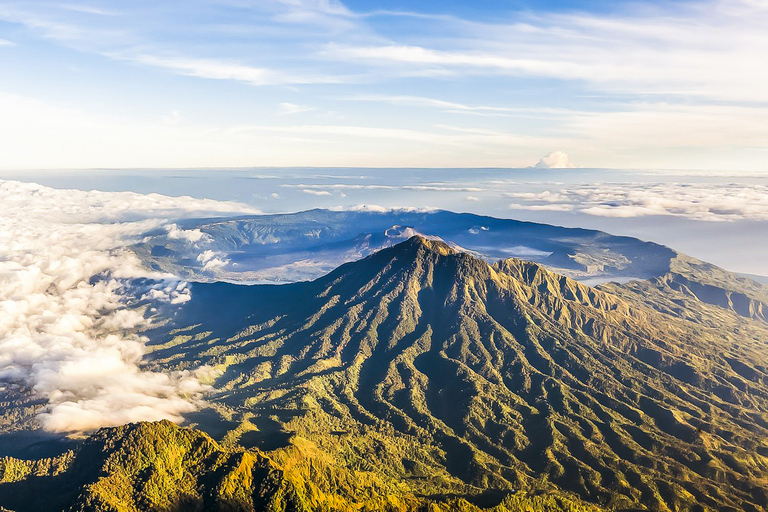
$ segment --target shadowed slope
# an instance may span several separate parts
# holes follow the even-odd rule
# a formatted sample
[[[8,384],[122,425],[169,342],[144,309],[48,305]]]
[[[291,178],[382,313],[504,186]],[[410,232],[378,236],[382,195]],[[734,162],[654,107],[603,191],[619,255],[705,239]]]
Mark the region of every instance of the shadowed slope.
[[[227,440],[275,449],[270,453],[289,473],[312,474],[317,485],[352,497],[403,492],[489,496],[489,491],[556,487],[576,493],[589,500],[631,510],[641,504],[653,510],[692,510],[699,507],[763,510],[768,504],[766,475],[768,470],[768,395],[765,372],[740,359],[744,347],[766,360],[765,331],[756,328],[744,334],[692,323],[645,307],[627,294],[627,299],[585,286],[530,263],[510,259],[492,266],[443,244],[418,237],[340,268],[315,282],[281,286],[196,285],[192,301],[180,310],[172,324],[192,327],[169,333],[150,356],[158,366],[212,364],[221,370],[212,399],[231,420]],[[307,449],[328,458],[327,470],[314,471]],[[752,373],[732,369],[739,363],[750,366]]]

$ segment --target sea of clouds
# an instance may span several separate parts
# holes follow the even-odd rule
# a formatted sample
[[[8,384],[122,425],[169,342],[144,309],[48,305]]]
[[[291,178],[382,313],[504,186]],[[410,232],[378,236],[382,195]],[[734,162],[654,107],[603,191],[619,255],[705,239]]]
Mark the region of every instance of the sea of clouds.
[[[172,220],[185,217],[259,213],[243,204],[164,195],[53,189],[35,184],[0,180],[0,381],[22,386],[48,403],[37,419],[45,430],[56,432],[76,432],[144,420],[181,420],[183,414],[198,408],[211,368],[180,372],[149,371],[141,366],[146,340],[141,334],[150,321],[144,309],[130,306],[153,300],[173,304],[190,300],[186,284],[174,277],[147,271],[127,247],[140,240],[149,230],[166,229],[170,235],[202,242],[203,233],[180,230]],[[209,265],[222,264],[218,255],[202,251],[201,258]],[[132,286],[135,278],[143,278],[143,287]]]
[[[44,429],[57,432],[76,432],[141,420],[178,419],[200,406],[211,369],[182,372],[158,372],[142,367],[146,339],[141,334],[152,322],[145,308],[157,301],[172,305],[189,299],[189,290],[181,279],[148,271],[129,248],[151,232],[165,232],[168,238],[182,240],[203,270],[215,276],[230,264],[226,254],[217,251],[209,236],[197,229],[182,229],[176,221],[183,218],[260,213],[252,207],[240,203],[164,195],[56,189],[25,182],[0,180],[0,393],[8,385],[22,387],[47,404],[37,418]],[[387,199],[365,193],[393,193],[392,200],[409,201],[403,194],[430,194],[428,200],[449,209],[457,209],[454,195],[475,194],[472,199],[520,210],[568,213],[607,218],[670,216],[699,221],[768,221],[768,188],[765,184],[644,182],[628,183],[523,183],[494,177],[489,181],[435,183],[427,181],[412,185],[339,183],[274,184],[284,191],[299,191],[303,207],[322,206],[333,209],[388,211],[371,203],[363,207],[333,207],[329,204],[308,204],[302,191],[361,194],[360,200]],[[441,203],[435,193],[451,196]],[[294,203],[284,203],[282,209],[292,209]]]
[[[733,183],[672,183],[602,183],[570,185],[540,192],[510,192],[503,194],[516,200],[509,205],[511,209],[536,211],[575,212],[593,216],[623,218],[654,216],[675,216],[700,221],[768,221],[768,185]]]

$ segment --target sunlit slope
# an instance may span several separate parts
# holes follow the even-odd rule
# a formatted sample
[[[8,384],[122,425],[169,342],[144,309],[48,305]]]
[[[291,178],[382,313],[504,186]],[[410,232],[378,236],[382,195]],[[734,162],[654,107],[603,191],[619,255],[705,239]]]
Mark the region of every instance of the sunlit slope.
[[[225,449],[201,431],[178,427],[168,422],[138,424],[99,430],[76,448],[57,457],[37,460],[0,458],[0,509],[21,512],[69,511],[96,512],[160,511],[281,512],[325,511],[346,512],[356,509],[363,511],[382,511],[481,512],[480,508],[460,498],[446,497],[439,500],[405,495],[393,496],[377,496],[352,502],[339,495],[325,493],[314,484],[312,476],[293,472],[289,475],[258,450]],[[562,495],[543,493],[533,495],[520,492],[507,496],[489,512],[519,512],[533,510],[555,512],[600,512],[597,508]],[[314,458],[315,469],[321,468],[323,462]]]
[[[139,510],[190,511],[219,510],[223,511],[258,510],[273,512],[296,512],[308,510],[304,501],[273,462],[257,451],[225,450],[203,432],[180,428],[168,422],[138,424],[100,430],[74,450],[55,458],[30,461],[7,458],[0,459],[0,505],[16,511],[132,511]]]
[[[715,321],[718,325],[728,321],[722,317],[729,311],[739,316],[768,323],[768,287],[751,279],[739,276],[713,265],[685,255],[678,255],[670,261],[670,270],[661,276],[644,281],[634,281],[622,287],[606,286],[606,290],[621,294],[634,291],[634,300],[645,302],[655,309],[681,317],[697,319],[701,321]],[[705,308],[711,313],[701,315],[701,304],[716,308]]]
[[[522,488],[555,488],[576,493],[586,500],[625,509],[694,510],[697,505],[716,509],[763,510],[768,506],[768,384],[764,363],[768,358],[765,324],[721,310],[736,323],[695,322],[653,309],[628,292],[623,297],[591,288],[532,264],[510,259],[493,266],[442,244],[416,237],[358,262],[347,264],[318,281],[282,286],[195,285],[192,301],[176,313],[172,326],[189,325],[157,337],[151,364],[184,367],[210,363],[222,371],[210,400],[218,406],[218,415],[201,414],[195,419],[203,428],[220,431],[226,442],[262,446],[289,471],[313,475],[311,458],[295,455],[308,446],[326,461],[327,471],[313,473],[317,486],[351,496],[399,492],[476,496]],[[700,318],[711,318],[708,304],[691,303]]]

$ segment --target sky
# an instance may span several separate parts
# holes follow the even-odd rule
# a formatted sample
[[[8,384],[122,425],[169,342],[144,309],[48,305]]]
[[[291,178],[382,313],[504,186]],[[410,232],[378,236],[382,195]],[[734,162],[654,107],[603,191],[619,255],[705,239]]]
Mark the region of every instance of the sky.
[[[191,0],[184,2],[67,0],[61,1],[0,0],[0,169],[247,167],[274,166],[429,167],[554,167],[634,169],[644,168],[768,172],[768,86],[768,1],[734,0],[616,2],[495,0],[486,2],[340,0]]]

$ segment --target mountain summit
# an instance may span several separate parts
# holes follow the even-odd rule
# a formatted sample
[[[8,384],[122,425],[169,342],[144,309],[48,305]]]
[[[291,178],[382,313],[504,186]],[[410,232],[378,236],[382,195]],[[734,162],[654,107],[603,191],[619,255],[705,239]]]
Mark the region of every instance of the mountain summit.
[[[203,428],[224,433],[228,440],[263,449],[285,467],[308,473],[320,488],[340,490],[350,496],[400,493],[487,496],[519,489],[558,489],[616,509],[693,510],[700,507],[760,510],[768,506],[765,477],[768,466],[768,386],[764,324],[729,315],[738,331],[715,325],[703,326],[635,301],[631,292],[622,298],[557,275],[535,264],[512,259],[492,265],[435,240],[416,237],[344,266],[315,281],[281,286],[239,286],[220,283],[193,285],[192,300],[175,313],[174,330],[162,336],[150,355],[153,365],[184,368],[205,362],[221,371],[209,400],[216,407],[191,418]],[[309,451],[318,455],[295,463],[296,453]],[[700,315],[710,315],[710,306],[701,303]]]

